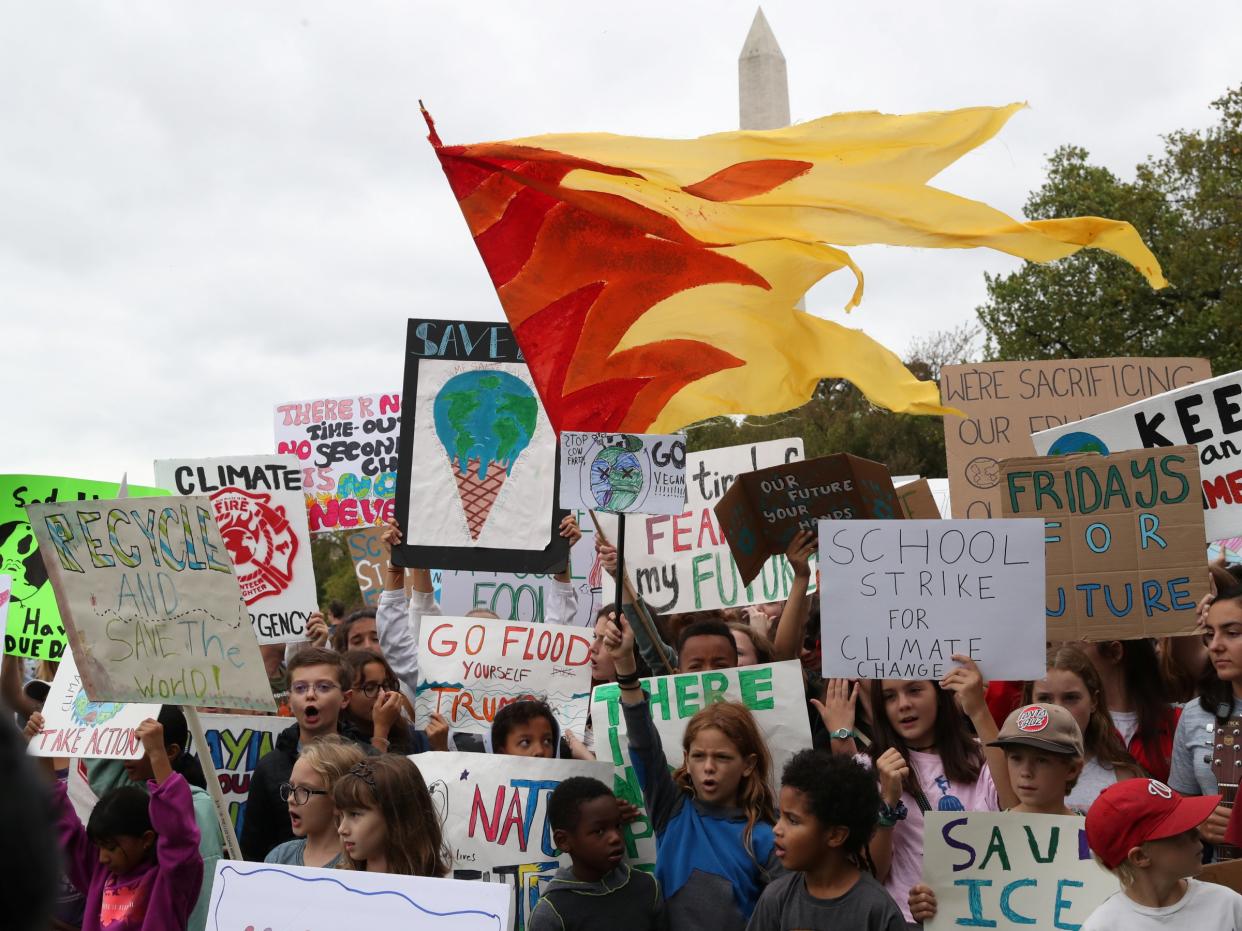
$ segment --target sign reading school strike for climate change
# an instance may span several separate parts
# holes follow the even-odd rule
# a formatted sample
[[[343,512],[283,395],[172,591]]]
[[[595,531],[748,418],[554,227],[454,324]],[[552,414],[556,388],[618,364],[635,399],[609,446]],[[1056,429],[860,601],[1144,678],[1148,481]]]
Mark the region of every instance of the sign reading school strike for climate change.
[[[95,701],[136,702],[276,710],[249,616],[208,496],[191,496],[179,499],[145,498],[35,504],[27,508],[55,593],[74,656],[89,697]]]
[[[157,482],[177,495],[210,494],[217,521],[260,644],[306,641],[305,627],[311,613],[317,610],[317,592],[313,571],[310,540],[302,491],[302,474],[295,457],[276,455],[194,460],[158,460],[154,463]]]
[[[289,717],[245,715],[200,714],[200,719],[210,755],[218,776],[224,802],[236,833],[241,834],[252,775],[259,761],[273,749],[277,736],[295,722]],[[199,754],[192,734],[188,738],[187,752]]]
[[[798,437],[687,454],[687,497],[685,510],[676,515],[657,515],[628,520],[624,565],[634,580],[637,592],[657,614],[710,610],[786,599],[792,583],[793,571],[783,554],[768,559],[753,584],[744,584],[713,509],[740,474],[802,460],[804,443]],[[615,540],[615,523],[602,520],[611,540]]]
[[[777,790],[783,765],[799,750],[812,746],[801,667],[797,660],[785,662],[646,678],[641,683],[648,694],[653,720],[669,765],[675,768],[683,762],[682,740],[688,720],[704,707],[720,700],[743,703],[751,712],[771,754],[773,788]],[[590,705],[597,760],[610,763],[614,769],[613,785],[616,796],[644,810],[644,819],[626,826],[625,834],[628,858],[634,865],[655,863],[655,839],[650,820],[646,818],[641,786],[630,757],[618,685],[611,683],[595,687]]]
[[[977,661],[986,679],[1031,680],[1044,675],[1045,618],[1044,523],[1040,520],[943,521],[937,520],[825,520],[819,522],[819,565],[823,590],[833,593],[821,607],[823,674],[827,678],[940,679],[957,664],[951,658],[956,653]]]
[[[1204,566],[1204,539],[1198,463],[1195,447],[1180,446],[1102,456],[1095,454],[1006,460],[1001,467],[1004,515],[1045,519],[1047,638],[1054,641],[1130,639],[1192,633],[1196,623],[1196,604],[1209,589]]]
[[[1211,377],[1210,363],[1201,358],[1116,358],[1103,359],[995,362],[943,366],[940,379],[942,402],[963,412],[965,416],[944,418],[945,440],[953,517],[979,519],[1000,517],[999,461],[1036,454],[1030,434],[1071,422]]]
[[[428,787],[444,833],[444,839],[453,855],[453,878],[507,884],[511,894],[510,929],[523,930],[545,884],[569,858],[557,849],[547,817],[548,796],[564,779],[589,776],[609,785],[613,767],[606,762],[534,758],[458,752],[428,752],[409,757],[416,763]]]
[[[547,701],[556,715],[562,731],[573,730],[581,739],[586,723],[590,694],[590,664],[591,638],[578,627],[474,618],[424,617],[419,634],[419,680],[415,695],[416,726],[424,727],[434,712],[443,716],[455,733],[487,735],[496,713],[506,705],[518,700],[534,698]]]
[[[926,923],[927,931],[944,931],[964,927],[1007,929],[1034,928],[1078,929],[1094,909],[1120,888],[1117,878],[1094,862],[1087,844],[1083,817],[1005,812],[958,812],[930,811],[925,816],[922,881],[931,886],[937,901],[937,915]]]
[[[66,649],[65,631],[55,597],[25,507],[39,502],[76,501],[115,497],[119,489],[118,483],[94,481],[74,478],[30,475],[0,475],[0,571],[12,578],[10,598],[6,619],[4,653],[36,659],[59,660]],[[129,486],[129,493],[137,495],[165,495],[164,489]]]
[[[1242,535],[1242,372],[1235,372],[1036,434],[1031,438],[1037,453],[1053,455],[1080,452],[1110,453],[1125,450],[1152,449],[1189,444],[1197,447],[1202,487],[1206,540],[1215,541]]]
[[[660,514],[682,514],[686,501],[686,450],[684,434],[664,435],[604,434],[566,431],[560,434],[560,506],[569,509],[584,509],[615,513]]]
[[[276,453],[296,455],[302,467],[304,499],[311,533],[383,524],[394,516],[401,407],[401,395],[396,391],[281,403],[275,409]]]
[[[759,573],[770,556],[784,553],[799,531],[815,532],[817,519],[891,519],[903,516],[889,472],[884,465],[849,454],[837,454],[740,474],[714,509],[744,583],[749,584]]]

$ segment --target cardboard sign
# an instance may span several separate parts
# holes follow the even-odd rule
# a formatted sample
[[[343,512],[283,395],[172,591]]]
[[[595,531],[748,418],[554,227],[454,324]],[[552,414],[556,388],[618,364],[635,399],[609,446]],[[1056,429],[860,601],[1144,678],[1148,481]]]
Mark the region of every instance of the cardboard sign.
[[[668,764],[676,769],[683,760],[682,740],[687,722],[706,705],[719,701],[741,702],[751,711],[770,751],[773,767],[771,774],[773,789],[777,791],[782,767],[796,752],[812,746],[801,667],[797,661],[647,678],[641,684],[648,693],[653,717]],[[590,703],[596,758],[614,767],[613,788],[618,797],[635,805],[644,811],[644,818],[626,826],[625,833],[628,859],[637,866],[655,863],[655,837],[650,821],[646,816],[641,787],[630,757],[618,685],[612,683],[595,687]]]
[[[411,756],[427,784],[443,828],[444,839],[454,855],[454,878],[502,883],[509,888],[511,928],[522,931],[543,887],[562,865],[570,865],[569,857],[557,850],[547,818],[547,804],[550,794],[564,780],[573,777],[590,777],[610,785],[613,768],[605,762],[501,756],[453,752],[430,752]]]
[[[680,514],[685,509],[686,495],[685,475],[686,449],[684,434],[664,435],[647,435],[562,432],[560,436],[560,503],[563,508],[593,510],[611,513]]]
[[[133,702],[275,710],[271,690],[246,607],[208,496],[189,496],[181,499],[147,498],[32,504],[27,508],[88,697],[95,701]]]
[[[302,473],[294,456],[257,456],[194,460],[156,460],[155,465],[156,480],[177,495],[209,494],[259,643],[297,642],[306,640],[305,627],[311,613],[317,610],[317,594],[302,486]]]
[[[819,522],[820,579],[824,590],[833,593],[821,605],[823,673],[826,678],[939,680],[956,665],[951,656],[964,654],[978,663],[986,679],[1013,680],[1037,679],[1044,675],[1045,623],[1044,523],[1040,520],[935,521],[827,520]]]
[[[908,483],[895,485],[895,491],[902,514],[907,519],[940,519],[943,515],[927,479],[918,479]]]
[[[902,516],[889,472],[885,466],[850,454],[837,454],[816,459],[773,467],[739,475],[714,509],[744,583],[749,584],[759,573],[769,556],[783,554],[800,530],[815,532],[817,519],[890,519]]]
[[[1201,881],[1226,886],[1236,892],[1242,894],[1242,859],[1235,859],[1226,861],[1206,864],[1195,877]]]
[[[358,581],[361,595],[366,606],[373,608],[378,605],[380,596],[384,589],[384,572],[387,558],[382,541],[383,527],[369,527],[348,534],[346,538]],[[404,582],[407,598],[413,589],[414,580],[412,573],[406,573]]]
[[[1035,455],[1031,434],[1212,377],[1209,362],[1199,358],[1119,358],[1103,359],[996,362],[943,366],[940,378],[942,402],[963,411],[965,417],[944,417],[945,443],[954,518],[996,518],[1000,516],[999,462],[1003,459]]]
[[[271,931],[332,931],[358,927],[363,915],[367,926],[378,928],[417,928],[421,931],[504,931],[508,926],[508,890],[496,884],[361,871],[315,868],[276,864],[252,864],[221,859],[217,862],[206,926],[212,929],[267,929]]]
[[[26,511],[26,505],[42,502],[75,501],[116,497],[119,487],[117,483],[62,477],[27,475],[0,475],[0,570],[11,578],[11,593],[6,618],[4,653],[35,659],[59,660],[66,650],[65,632],[54,593]],[[152,496],[168,494],[161,489],[132,486],[129,493]]]
[[[557,534],[562,512],[556,509],[557,442],[511,329],[504,323],[412,319],[408,322],[404,395],[406,400],[398,474],[397,516],[404,530],[403,544],[393,555],[400,566],[518,572],[559,572],[568,556],[566,541]]]
[[[437,617],[424,619],[420,629],[419,658],[420,675],[415,694],[416,725],[424,728],[433,712],[443,716],[455,732],[486,735],[497,712],[506,705],[519,700],[535,698],[547,701],[556,715],[562,731],[572,730],[581,737],[584,730],[590,697],[590,652],[593,639],[579,628],[474,618]]]
[[[1192,633],[1196,623],[1196,603],[1208,590],[1198,464],[1195,448],[1182,446],[1101,456],[1095,454],[1006,460],[1001,466],[1004,516],[1039,517],[1046,521],[1047,636],[1051,641],[1131,639]]]
[[[728,543],[718,523],[714,508],[740,474],[803,459],[803,440],[794,438],[692,453],[687,455],[687,502],[682,514],[648,516],[627,521],[625,564],[638,593],[656,614],[709,610],[781,600],[788,596],[794,573],[783,554],[767,560],[753,584],[743,583]],[[600,518],[611,540],[616,541],[616,522]]]
[[[394,392],[356,395],[281,403],[275,409],[275,429],[276,453],[296,455],[303,469],[303,488],[310,532],[349,529],[384,523],[395,515],[398,446],[401,417],[401,395]]]
[[[1210,542],[1242,534],[1242,372],[1236,372],[1163,394],[1063,426],[1037,433],[1031,438],[1037,453],[1052,455],[1080,452],[1110,453],[1125,450],[1149,449],[1188,444],[1197,447],[1205,513],[1205,539]]]
[[[927,931],[947,931],[965,926],[1017,930],[1030,927],[1067,929],[1081,927],[1091,912],[1121,888],[1117,878],[1094,862],[1087,844],[1083,817],[999,812],[958,812],[932,811],[925,813],[923,869],[922,881],[931,886],[937,899],[937,915],[925,924]]]
[[[217,772],[225,805],[237,836],[241,834],[252,775],[260,759],[273,749],[277,735],[296,722],[290,717],[243,715],[200,714],[208,752]],[[197,754],[201,752],[194,744],[192,733],[188,740],[187,751]]]
[[[37,756],[77,758],[136,759],[143,756],[144,751],[134,729],[145,720],[157,718],[161,709],[159,704],[92,702],[87,695],[71,652],[67,651],[62,657],[42,709],[45,722],[42,732],[32,739],[28,747],[30,754]]]

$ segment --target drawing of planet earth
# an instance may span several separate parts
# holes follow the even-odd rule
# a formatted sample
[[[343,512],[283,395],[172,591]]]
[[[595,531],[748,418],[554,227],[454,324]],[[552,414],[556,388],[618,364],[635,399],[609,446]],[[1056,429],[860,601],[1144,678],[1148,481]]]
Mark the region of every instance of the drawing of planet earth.
[[[1098,453],[1102,455],[1109,455],[1109,450],[1105,443],[1093,434],[1078,431],[1061,435],[1048,449],[1048,455],[1065,455],[1081,453]]]
[[[108,702],[94,702],[90,701],[84,689],[80,689],[74,700],[72,708],[72,717],[75,724],[89,726],[97,726],[105,723],[118,715],[124,708],[124,703]]]
[[[454,464],[462,472],[466,471],[468,461],[478,459],[478,480],[486,479],[489,468],[498,466],[510,473],[519,455],[528,445],[535,431],[538,411],[538,402],[531,387],[520,379],[504,371],[483,369],[464,372],[449,379],[438,392],[432,405],[436,432]]]
[[[628,437],[626,444],[620,447],[606,447],[597,454],[590,467],[590,480],[592,495],[601,509],[616,512],[623,512],[634,506],[642,491],[644,483],[642,464],[633,451],[641,446],[641,442]]]

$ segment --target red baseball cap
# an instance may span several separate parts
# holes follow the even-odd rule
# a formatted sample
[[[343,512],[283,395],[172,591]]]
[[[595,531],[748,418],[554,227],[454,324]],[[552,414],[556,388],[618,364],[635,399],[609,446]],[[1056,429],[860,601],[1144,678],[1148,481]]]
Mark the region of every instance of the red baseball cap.
[[[1185,797],[1155,779],[1135,778],[1117,782],[1105,789],[1091,806],[1087,814],[1085,826],[1088,844],[1108,869],[1115,869],[1126,857],[1131,849],[1145,842],[1173,837],[1200,825],[1210,816],[1221,800],[1221,795]]]

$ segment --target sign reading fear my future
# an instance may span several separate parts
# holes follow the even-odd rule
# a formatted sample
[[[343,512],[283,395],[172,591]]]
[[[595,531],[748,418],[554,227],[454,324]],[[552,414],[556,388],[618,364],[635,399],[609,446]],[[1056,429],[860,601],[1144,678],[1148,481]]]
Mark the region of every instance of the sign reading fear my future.
[[[1003,512],[1008,517],[1041,517],[1045,522],[1047,638],[1053,641],[1131,639],[1193,633],[1196,622],[1196,604],[1209,589],[1204,560],[1203,513],[1197,451],[1188,445],[1099,456],[1094,454],[1013,459],[1001,463]]]

